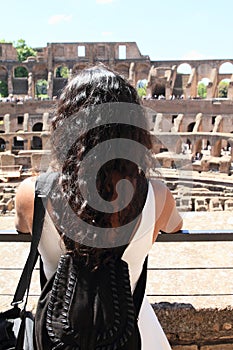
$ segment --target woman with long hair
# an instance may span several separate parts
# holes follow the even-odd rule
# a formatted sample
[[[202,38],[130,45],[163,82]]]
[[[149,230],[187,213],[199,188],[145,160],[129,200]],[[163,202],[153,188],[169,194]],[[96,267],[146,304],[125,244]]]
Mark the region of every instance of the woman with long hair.
[[[122,257],[128,264],[132,292],[136,285],[142,269],[143,263],[157,237],[159,231],[176,232],[182,227],[182,219],[176,208],[174,199],[168,188],[158,179],[150,179],[147,172],[150,168],[153,143],[147,121],[146,112],[141,105],[137,92],[122,76],[102,65],[85,69],[71,79],[60,96],[54,118],[51,123],[51,147],[53,159],[52,171],[57,171],[60,175],[48,204],[39,249],[43,262],[46,278],[50,278],[56,270],[59,258],[65,252],[69,251],[82,258],[95,270],[120,251],[122,246],[127,246]],[[164,350],[171,348],[151,306],[145,296],[141,307],[138,321],[143,350]],[[33,206],[35,187],[35,178],[29,178],[20,184],[16,197],[16,228],[21,232],[32,232]]]

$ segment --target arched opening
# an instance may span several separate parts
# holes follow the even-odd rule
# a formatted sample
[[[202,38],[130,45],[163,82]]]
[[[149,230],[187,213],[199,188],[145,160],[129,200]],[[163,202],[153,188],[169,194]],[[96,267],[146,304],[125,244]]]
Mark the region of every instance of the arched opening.
[[[33,136],[31,143],[31,149],[34,150],[41,150],[42,148],[42,139],[38,136]]]
[[[56,67],[55,70],[55,78],[63,78],[67,79],[69,76],[69,70],[67,66],[63,65]]]
[[[228,141],[227,139],[223,139],[222,141],[221,148],[221,156],[226,155],[230,155],[231,149],[231,145]]]
[[[207,87],[210,81],[210,79],[205,77],[206,78],[202,78],[198,83],[197,88],[197,94],[198,98],[205,99],[207,96]]]
[[[165,84],[161,83],[157,83],[153,88],[152,93],[152,97],[156,99],[165,98]]]
[[[28,69],[27,71],[26,67],[22,66],[17,66],[19,67],[15,67],[14,70],[14,78],[27,78],[28,76]]]
[[[195,124],[195,122],[193,122],[189,124],[187,128],[187,132],[192,132],[194,128]]]
[[[0,138],[0,152],[4,152],[6,147],[6,143],[4,139],[2,138]]]
[[[49,99],[48,92],[48,84],[47,80],[43,79],[39,79],[36,81],[35,90],[35,94],[38,99],[44,100]]]
[[[173,89],[173,95],[178,98],[183,96],[184,95],[186,86],[188,82],[188,80],[192,70],[191,66],[187,63],[181,63],[177,68],[177,72],[175,81]]]
[[[190,75],[192,70],[192,69],[190,65],[191,64],[185,63],[180,64],[177,68],[177,73],[179,74]]]
[[[147,95],[147,86],[148,82],[147,79],[141,79],[143,80],[138,80],[136,85],[136,89],[138,93],[139,97],[141,97],[142,99],[142,97]]]
[[[186,141],[186,145],[188,145],[188,149],[190,153],[192,149],[192,143],[190,139],[187,139]]]
[[[207,139],[202,139],[202,153],[205,155],[210,155],[211,149],[211,144],[209,140]]]
[[[219,74],[233,74],[233,64],[229,62],[226,62],[222,64],[221,65],[219,68]]]
[[[19,136],[15,136],[13,139],[13,144],[12,149],[13,151],[17,151],[24,150],[24,140],[23,138]]]
[[[37,123],[35,123],[32,128],[33,133],[34,132],[38,132],[43,130],[43,123],[39,122]]]
[[[218,89],[218,97],[221,98],[227,98],[229,85],[230,83],[230,79],[225,78],[227,79],[223,79],[219,82]]]

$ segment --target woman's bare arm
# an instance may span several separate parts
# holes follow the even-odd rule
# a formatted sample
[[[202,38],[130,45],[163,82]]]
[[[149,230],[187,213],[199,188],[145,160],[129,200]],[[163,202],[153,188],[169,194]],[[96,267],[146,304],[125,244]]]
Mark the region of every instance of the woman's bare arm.
[[[15,226],[16,230],[17,230],[24,233],[31,233],[32,231],[32,226],[34,206],[34,201],[35,183],[36,177],[30,177],[23,181],[22,182],[19,186],[16,193],[15,202],[15,207],[16,211],[15,218]]]
[[[152,180],[151,182],[153,187],[155,196],[156,212],[156,220],[154,232],[154,236],[153,240],[155,241],[159,232],[159,231],[163,231],[167,233],[173,233],[178,231],[182,228],[183,220],[176,207],[175,199],[172,194],[168,188],[165,184],[158,180]]]

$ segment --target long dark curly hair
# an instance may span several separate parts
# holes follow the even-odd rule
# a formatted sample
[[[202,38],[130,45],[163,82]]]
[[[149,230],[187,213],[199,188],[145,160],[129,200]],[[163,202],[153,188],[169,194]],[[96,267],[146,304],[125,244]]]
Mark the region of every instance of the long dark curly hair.
[[[141,213],[147,196],[148,184],[146,173],[150,160],[150,152],[152,145],[150,134],[147,129],[147,123],[137,92],[126,79],[103,64],[82,70],[78,75],[74,76],[64,89],[57,103],[57,107],[51,126],[51,137],[52,153],[61,174],[59,182],[51,196],[55,224],[65,243],[67,249],[94,266],[98,266],[101,261],[105,261],[114,256],[120,247],[124,247],[130,240],[136,224]],[[93,177],[98,195],[93,198],[93,191],[87,185]],[[129,180],[133,189],[132,197],[129,196],[127,184]],[[118,196],[117,184],[121,182],[121,196]],[[97,234],[90,233],[88,227],[92,227],[92,232],[96,230]],[[123,239],[120,230],[123,226]],[[100,235],[99,228],[104,229]],[[137,149],[136,145],[143,145]],[[109,158],[104,158],[110,154]]]

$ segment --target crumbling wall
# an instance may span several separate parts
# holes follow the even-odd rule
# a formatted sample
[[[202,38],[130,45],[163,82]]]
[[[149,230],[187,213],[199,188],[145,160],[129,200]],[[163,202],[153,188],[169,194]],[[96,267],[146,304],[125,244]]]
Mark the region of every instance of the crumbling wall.
[[[191,304],[173,303],[174,304],[166,303],[158,303],[152,305],[159,320],[168,338],[173,350],[233,350],[233,311],[230,306],[223,309],[195,309]]]

